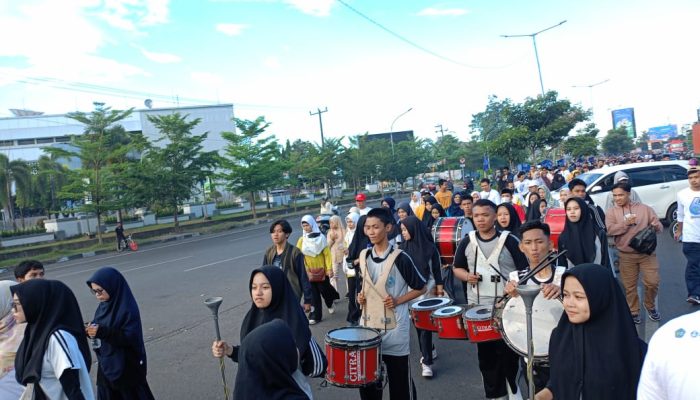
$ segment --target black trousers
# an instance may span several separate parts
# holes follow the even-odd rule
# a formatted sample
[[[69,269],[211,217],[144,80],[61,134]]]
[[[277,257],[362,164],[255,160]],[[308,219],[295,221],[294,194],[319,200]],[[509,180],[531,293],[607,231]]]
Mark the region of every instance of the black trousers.
[[[410,370],[409,356],[398,356],[382,355],[382,360],[386,367],[386,379],[388,380],[390,397],[391,400],[412,400],[417,399],[415,386],[412,380]],[[375,385],[371,385],[360,389],[360,398],[363,400],[382,400],[383,388],[384,382],[380,381]]]
[[[332,286],[328,277],[326,276],[323,282],[310,282],[312,291],[312,306],[314,309],[310,314],[310,319],[316,320],[317,322],[322,320],[322,299],[328,308],[332,307],[334,301],[340,298],[338,293]]]
[[[348,323],[353,324],[358,324],[361,316],[361,311],[357,302],[357,294],[359,291],[359,282],[360,282],[358,277],[347,277],[348,287],[348,313],[346,319]]]
[[[511,392],[517,393],[516,379],[519,367],[520,357],[506,345],[505,341],[501,340],[485,342],[477,343],[477,348],[479,367],[482,375],[485,395],[488,398],[495,398],[505,396],[508,394],[506,386],[506,381],[511,385]]]
[[[431,331],[415,328],[417,333],[418,340],[421,354],[423,359],[423,364],[430,366],[433,364],[432,351],[434,347],[433,344],[433,332]]]

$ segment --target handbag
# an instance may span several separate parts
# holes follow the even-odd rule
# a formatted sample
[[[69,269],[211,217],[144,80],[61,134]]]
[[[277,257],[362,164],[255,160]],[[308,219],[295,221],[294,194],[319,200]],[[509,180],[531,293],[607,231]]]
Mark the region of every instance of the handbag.
[[[636,234],[630,241],[629,246],[637,252],[646,254],[651,255],[655,251],[657,244],[656,230],[651,225]]]
[[[326,276],[324,268],[317,268],[313,269],[307,268],[307,274],[309,282],[322,282],[324,281]]]

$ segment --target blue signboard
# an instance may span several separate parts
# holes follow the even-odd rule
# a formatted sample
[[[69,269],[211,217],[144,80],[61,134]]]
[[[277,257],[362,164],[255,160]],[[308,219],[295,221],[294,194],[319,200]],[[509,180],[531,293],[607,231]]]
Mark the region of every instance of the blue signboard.
[[[649,140],[667,140],[674,137],[678,136],[678,129],[677,125],[669,125],[661,126],[649,128],[647,132],[648,136],[649,136]]]
[[[634,113],[634,108],[626,108],[624,109],[613,110],[612,113],[613,129],[617,129],[623,126],[627,128],[628,134],[629,137],[634,138],[636,137],[636,127]]]

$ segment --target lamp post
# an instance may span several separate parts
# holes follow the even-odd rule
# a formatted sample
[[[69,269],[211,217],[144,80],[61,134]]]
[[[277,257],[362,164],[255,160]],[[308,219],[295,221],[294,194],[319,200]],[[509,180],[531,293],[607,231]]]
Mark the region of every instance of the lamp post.
[[[397,116],[392,122],[390,126],[390,141],[391,145],[392,157],[394,156],[394,150],[393,131],[394,125],[398,119],[406,114],[411,111],[412,111],[412,107],[411,107]]]
[[[604,80],[593,84],[585,85],[573,85],[570,87],[575,88],[588,88],[589,90],[590,102],[590,106],[592,110],[594,109],[593,100],[593,88],[606,83],[610,81],[610,79],[606,79]]]
[[[564,20],[559,23],[539,31],[531,34],[509,35],[500,35],[505,38],[528,37],[532,37],[535,54],[538,72],[541,89],[542,96],[544,97],[545,92],[543,82],[540,64],[536,42],[536,36],[539,34],[557,27],[568,21]]]

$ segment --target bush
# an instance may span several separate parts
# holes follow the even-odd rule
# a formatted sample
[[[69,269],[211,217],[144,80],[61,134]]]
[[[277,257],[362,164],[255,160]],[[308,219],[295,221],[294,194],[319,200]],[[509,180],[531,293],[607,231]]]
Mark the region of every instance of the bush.
[[[301,193],[296,196],[296,199],[304,199],[308,198],[308,195],[307,194],[303,194]]]
[[[11,237],[18,236],[35,234],[46,233],[46,229],[42,227],[30,227],[25,229],[19,229],[11,231],[0,231],[0,237]]]
[[[173,209],[169,208],[163,208],[156,211],[156,217],[158,218],[169,217],[174,215],[174,213]],[[178,214],[179,215],[183,215],[184,211],[179,209]]]
[[[132,216],[124,215],[122,217],[122,222],[125,223],[136,221],[140,221],[140,217],[136,216]],[[108,216],[103,219],[103,223],[106,224],[116,224],[117,222],[117,217],[116,215],[114,216]]]

